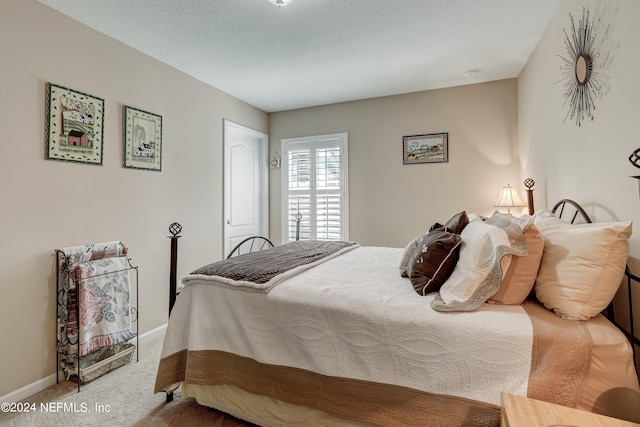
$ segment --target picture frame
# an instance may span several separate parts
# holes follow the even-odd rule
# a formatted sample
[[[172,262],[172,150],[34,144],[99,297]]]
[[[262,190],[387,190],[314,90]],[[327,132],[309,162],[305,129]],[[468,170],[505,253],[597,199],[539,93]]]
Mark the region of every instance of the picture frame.
[[[46,136],[45,159],[96,165],[102,165],[103,160],[104,106],[104,99],[51,83],[47,83],[46,113]]]
[[[123,145],[123,167],[128,168],[156,171],[160,172],[162,167],[162,116],[153,113],[129,106],[123,106]]]
[[[403,165],[413,164],[436,163],[444,163],[448,162],[448,132],[440,132],[442,133],[425,134],[417,135],[403,136]]]

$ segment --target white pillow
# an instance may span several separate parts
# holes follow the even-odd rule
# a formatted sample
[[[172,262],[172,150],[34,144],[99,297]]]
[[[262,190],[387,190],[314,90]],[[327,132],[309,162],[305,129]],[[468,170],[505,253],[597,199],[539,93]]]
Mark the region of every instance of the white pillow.
[[[623,279],[629,248],[628,239],[632,231],[632,222],[615,222],[572,225],[559,219],[549,211],[538,211],[534,216],[534,223],[544,238],[544,249],[538,274],[534,288],[536,296],[540,302],[563,318],[578,320],[586,320],[596,315],[606,308],[613,298]]]
[[[502,219],[500,221],[500,227],[486,223],[475,214],[469,214],[469,224],[461,231],[462,245],[458,262],[453,272],[440,289],[439,293],[430,304],[435,311],[466,311],[475,310],[497,292],[501,282],[510,264],[512,255],[523,256],[527,254],[526,244],[522,231],[518,225]]]

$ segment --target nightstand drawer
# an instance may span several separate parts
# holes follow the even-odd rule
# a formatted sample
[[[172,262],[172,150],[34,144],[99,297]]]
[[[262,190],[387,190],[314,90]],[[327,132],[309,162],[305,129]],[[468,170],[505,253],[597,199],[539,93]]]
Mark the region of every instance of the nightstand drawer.
[[[501,427],[550,427],[554,426],[573,427],[640,427],[638,424],[580,410],[524,397],[503,393],[502,396]]]

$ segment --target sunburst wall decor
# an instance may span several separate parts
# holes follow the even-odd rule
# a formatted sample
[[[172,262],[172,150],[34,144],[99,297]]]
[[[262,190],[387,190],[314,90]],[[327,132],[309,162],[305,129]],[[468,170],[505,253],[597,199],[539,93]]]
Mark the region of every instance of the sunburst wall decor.
[[[565,45],[568,57],[557,55],[563,60],[561,65],[563,88],[563,95],[565,99],[563,106],[568,109],[565,119],[575,120],[575,125],[580,126],[585,119],[593,121],[593,112],[595,108],[595,100],[600,96],[602,86],[599,80],[599,65],[598,61],[600,53],[596,46],[596,36],[593,30],[593,22],[589,18],[589,11],[583,7],[583,12],[576,28],[573,16],[569,13],[571,24],[571,35],[564,29],[565,39]]]

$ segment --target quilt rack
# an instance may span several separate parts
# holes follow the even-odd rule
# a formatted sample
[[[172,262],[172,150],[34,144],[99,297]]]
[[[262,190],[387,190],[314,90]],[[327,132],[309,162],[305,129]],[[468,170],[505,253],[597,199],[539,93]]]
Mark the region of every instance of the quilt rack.
[[[81,385],[131,361],[135,352],[137,362],[139,358],[138,327],[138,267],[131,264],[127,248],[122,242],[115,241],[56,249],[56,293],[57,297],[56,310],[56,380],[58,384],[61,371],[68,380],[77,381],[79,393]],[[130,284],[130,272],[134,272],[135,280],[135,304],[132,303],[132,288]]]

